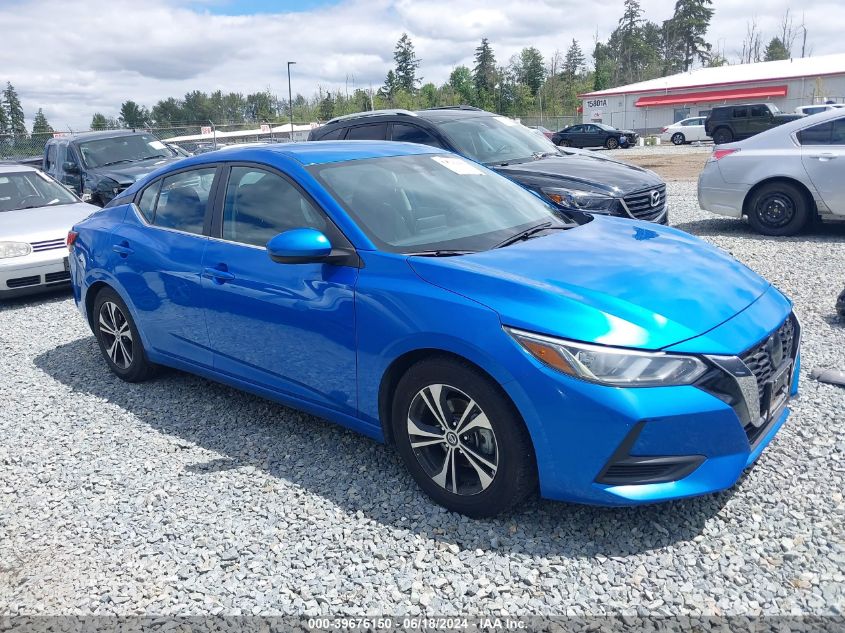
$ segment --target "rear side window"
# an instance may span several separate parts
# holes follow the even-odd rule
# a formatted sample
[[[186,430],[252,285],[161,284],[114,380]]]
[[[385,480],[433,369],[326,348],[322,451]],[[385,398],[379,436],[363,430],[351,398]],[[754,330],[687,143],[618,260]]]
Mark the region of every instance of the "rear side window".
[[[48,171],[52,169],[55,165],[57,152],[55,143],[48,146],[46,154],[45,169]]]
[[[154,183],[145,189],[137,205],[142,214],[148,222],[152,222],[160,188],[161,186],[161,180],[159,180]]]
[[[845,118],[834,120],[833,123],[833,127],[831,137],[831,145],[845,145]]]
[[[392,131],[392,141],[416,143],[435,147],[442,148],[442,144],[430,133],[419,126],[400,123],[394,123]]]
[[[152,223],[157,226],[202,235],[207,204],[216,169],[216,167],[207,168],[187,171],[162,179]]]
[[[350,128],[346,136],[346,140],[386,140],[387,123],[374,123]]]
[[[328,132],[318,138],[317,140],[337,140],[342,138],[345,128],[339,127],[336,129]]]
[[[831,141],[831,135],[833,126],[833,122],[827,122],[800,131],[797,135],[800,145],[828,145]]]

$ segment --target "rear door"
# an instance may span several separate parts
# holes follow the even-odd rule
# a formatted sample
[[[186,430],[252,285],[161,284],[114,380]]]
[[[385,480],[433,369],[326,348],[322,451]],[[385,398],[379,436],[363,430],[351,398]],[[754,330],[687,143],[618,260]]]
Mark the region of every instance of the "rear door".
[[[687,141],[698,141],[705,140],[707,137],[704,130],[704,117],[700,117],[698,118],[693,118],[688,120],[683,123],[683,132]]]
[[[798,132],[797,137],[801,146],[802,162],[812,182],[826,206],[835,214],[845,215],[845,143],[845,117],[816,125]]]
[[[748,130],[750,135],[757,134],[772,127],[772,114],[768,107],[762,104],[760,105],[754,105],[749,107],[749,115]]]
[[[208,367],[212,365],[201,295],[201,265],[208,238],[204,233],[210,224],[210,203],[215,184],[216,166],[205,166],[178,172],[156,180],[142,190],[128,211],[126,221],[116,227],[112,234],[112,270],[134,306],[139,327],[155,351],[178,360]]]

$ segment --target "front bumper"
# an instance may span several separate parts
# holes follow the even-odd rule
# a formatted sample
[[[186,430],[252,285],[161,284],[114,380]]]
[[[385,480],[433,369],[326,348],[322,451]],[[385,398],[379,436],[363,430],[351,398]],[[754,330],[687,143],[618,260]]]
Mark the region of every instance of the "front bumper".
[[[737,404],[697,386],[638,388],[616,388],[593,384],[568,377],[528,357],[533,369],[506,386],[532,431],[540,474],[541,493],[545,498],[599,505],[619,506],[659,502],[717,492],[735,484],[747,467],[754,463],[788,418],[788,400],[796,394],[800,359],[796,351],[786,390],[787,398],[763,424],[751,429],[739,418]],[[790,307],[782,297],[776,304],[778,314],[769,316],[769,320],[786,318]],[[773,308],[773,302],[763,302],[757,308],[753,303],[746,312]],[[739,355],[748,344],[730,352]],[[761,318],[766,327],[777,328]]]
[[[5,299],[33,294],[60,287],[68,286],[70,282],[70,276],[67,265],[67,252],[64,248],[38,253],[34,253],[25,257],[0,260],[0,299]]]

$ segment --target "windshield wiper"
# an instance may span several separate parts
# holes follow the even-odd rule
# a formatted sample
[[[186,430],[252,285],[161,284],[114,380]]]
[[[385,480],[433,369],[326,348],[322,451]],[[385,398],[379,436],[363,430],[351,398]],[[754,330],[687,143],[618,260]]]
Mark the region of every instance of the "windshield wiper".
[[[432,250],[404,253],[407,256],[416,256],[439,257],[446,257],[466,255],[478,252],[473,250],[458,250],[438,249],[436,250]]]
[[[547,222],[531,227],[520,232],[493,246],[493,248],[499,248],[508,246],[520,241],[526,240],[536,234],[548,230],[560,230],[572,228],[571,226],[553,226],[552,222]]]
[[[101,164],[99,167],[118,165],[117,164],[136,162],[134,160],[130,159],[122,159],[114,161],[113,161]]]
[[[157,158],[166,158],[169,156],[160,154],[155,154],[157,155],[147,156],[137,160],[140,161],[147,160]]]
[[[535,152],[533,155],[535,159],[541,159],[546,157],[557,156],[561,156],[560,152],[556,152],[549,151],[545,152]]]

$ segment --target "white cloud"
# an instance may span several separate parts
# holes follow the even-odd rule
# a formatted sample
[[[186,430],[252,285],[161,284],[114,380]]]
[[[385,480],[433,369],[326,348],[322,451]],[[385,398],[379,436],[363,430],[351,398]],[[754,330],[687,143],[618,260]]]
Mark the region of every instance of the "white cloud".
[[[267,88],[281,95],[286,94],[286,60],[295,60],[293,90],[310,96],[319,86],[334,88],[347,83],[378,88],[392,62],[393,45],[404,30],[410,35],[423,62],[421,72],[426,81],[443,82],[456,64],[472,65],[472,55],[482,36],[488,37],[501,64],[525,46],[536,46],[547,56],[556,49],[565,50],[574,37],[589,54],[595,37],[606,38],[622,11],[621,0],[609,4],[571,0],[522,0],[517,3],[492,3],[488,0],[348,0],[323,9],[278,15],[226,16],[188,9],[182,3],[157,0],[22,1],[14,0],[0,4],[0,21],[3,43],[0,47],[0,80],[14,83],[29,118],[41,106],[54,127],[86,127],[95,110],[113,116],[123,100],[131,99],[150,106],[163,97],[180,96],[191,89],[253,92]],[[843,14],[838,0],[793,0],[798,23],[803,10],[814,55],[842,51],[836,16]],[[717,0],[709,40],[723,48],[729,57],[738,52],[752,11],[744,0]],[[766,40],[774,34],[788,2],[783,0],[758,9],[756,18]],[[671,16],[672,0],[642,0],[647,17],[658,22]]]

